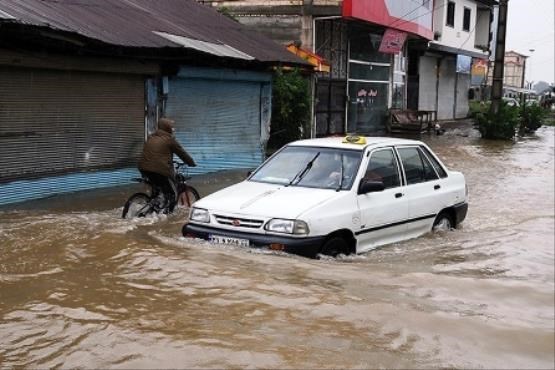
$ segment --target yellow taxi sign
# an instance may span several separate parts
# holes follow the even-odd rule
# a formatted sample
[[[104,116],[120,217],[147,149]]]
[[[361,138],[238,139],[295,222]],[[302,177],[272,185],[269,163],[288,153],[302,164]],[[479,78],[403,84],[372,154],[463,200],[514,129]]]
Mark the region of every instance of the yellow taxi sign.
[[[348,136],[347,136],[343,139],[342,143],[346,143],[363,145],[366,144],[366,138],[362,136],[350,135]]]

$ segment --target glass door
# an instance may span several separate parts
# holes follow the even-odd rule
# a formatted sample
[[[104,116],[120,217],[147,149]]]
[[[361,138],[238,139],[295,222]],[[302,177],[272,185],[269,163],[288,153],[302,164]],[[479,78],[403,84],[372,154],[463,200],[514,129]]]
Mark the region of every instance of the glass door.
[[[362,134],[384,131],[389,102],[390,84],[391,56],[378,51],[381,40],[381,35],[374,34],[367,32],[353,31],[350,36],[348,83],[348,98],[347,131]]]

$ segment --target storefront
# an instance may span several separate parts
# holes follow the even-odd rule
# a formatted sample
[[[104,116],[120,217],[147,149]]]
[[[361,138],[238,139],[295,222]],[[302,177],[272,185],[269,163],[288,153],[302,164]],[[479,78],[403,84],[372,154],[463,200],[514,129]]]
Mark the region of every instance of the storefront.
[[[407,107],[407,50],[405,39],[431,39],[432,6],[431,1],[419,6],[405,1],[387,1],[379,0],[371,3],[359,0],[345,0],[343,4],[343,16],[316,18],[314,24],[314,48],[316,53],[326,59],[330,64],[330,73],[321,73],[317,76],[315,100],[315,136],[337,135],[346,133],[375,134],[384,132],[389,109],[394,108],[402,109]],[[384,48],[384,34],[394,32],[398,34],[399,41],[394,47]],[[414,14],[415,21],[400,21],[407,12]]]
[[[128,169],[135,166],[144,141],[144,77],[140,74],[111,73],[0,66],[0,199],[1,204],[48,196],[58,193],[126,183],[134,174]]]
[[[271,73],[267,72],[241,71],[237,70],[188,67],[183,67],[178,74],[169,79],[169,89],[165,109],[166,115],[176,121],[176,137],[196,161],[199,166],[189,170],[190,174],[206,173],[220,170],[257,167],[264,159],[266,143],[269,137],[271,106]]]

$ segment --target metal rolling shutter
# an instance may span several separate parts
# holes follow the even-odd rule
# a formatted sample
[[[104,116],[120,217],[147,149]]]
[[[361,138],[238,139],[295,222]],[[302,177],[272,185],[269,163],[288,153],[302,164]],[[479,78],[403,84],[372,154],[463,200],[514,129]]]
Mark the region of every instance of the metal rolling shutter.
[[[191,170],[191,173],[199,173],[210,172],[224,169],[251,168],[258,166],[263,160],[263,150],[261,142],[261,83],[240,81],[196,79],[175,77],[170,80],[170,87],[166,110],[166,115],[176,121],[176,136],[179,141],[198,163],[199,167]]]
[[[0,184],[17,180],[31,179],[69,173],[103,169],[114,169],[135,166],[144,141],[144,82],[142,76],[14,68],[0,67]]]

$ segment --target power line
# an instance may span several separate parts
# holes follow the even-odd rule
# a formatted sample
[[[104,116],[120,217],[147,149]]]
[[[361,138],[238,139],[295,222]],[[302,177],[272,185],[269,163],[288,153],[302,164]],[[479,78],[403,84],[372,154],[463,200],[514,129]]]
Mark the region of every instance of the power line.
[[[422,6],[424,5],[419,3],[419,5],[409,12],[405,14],[399,18],[395,19],[394,21],[387,25],[388,28],[400,20],[405,18],[407,16],[413,13],[419,9],[420,7],[424,7]]]
[[[440,9],[446,6],[448,2],[444,1],[440,6],[434,7],[429,11],[416,16],[416,17],[409,19],[405,20],[399,24],[394,25],[398,27],[406,23],[412,22],[413,21],[417,19],[432,13],[435,11]],[[394,24],[394,23],[400,19],[402,19],[406,16],[412,13],[418,9],[418,6],[417,8],[398,19],[388,25],[387,27],[389,27]]]
[[[468,42],[474,32],[476,27],[478,23],[478,20],[479,14],[477,14],[477,18],[475,23],[472,29],[470,30],[468,35],[464,42],[457,48],[457,52],[461,50],[462,50],[463,46]]]

